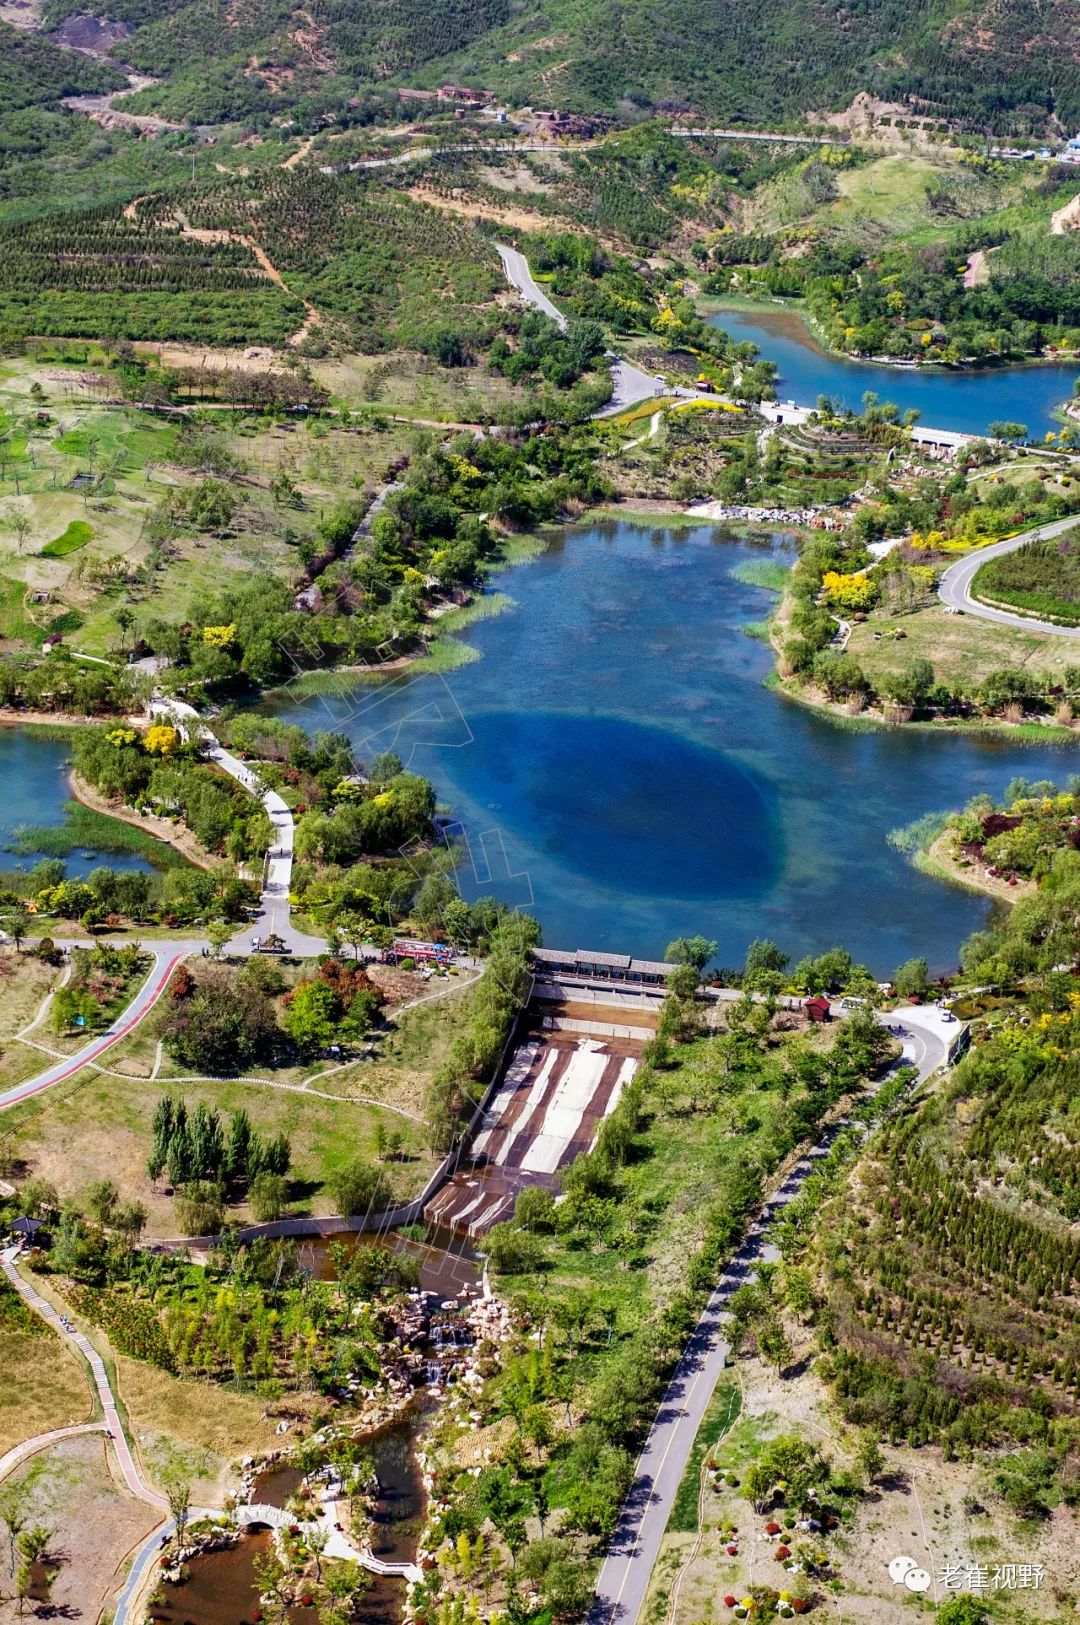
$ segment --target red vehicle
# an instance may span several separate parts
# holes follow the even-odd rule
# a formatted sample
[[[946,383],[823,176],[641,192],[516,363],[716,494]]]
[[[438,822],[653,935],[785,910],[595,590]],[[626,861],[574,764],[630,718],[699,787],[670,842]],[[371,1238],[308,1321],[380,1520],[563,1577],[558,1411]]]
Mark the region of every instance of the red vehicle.
[[[391,949],[385,955],[386,962],[397,963],[407,958],[418,964],[449,965],[454,959],[454,950],[450,945],[433,943],[409,939],[395,939]]]

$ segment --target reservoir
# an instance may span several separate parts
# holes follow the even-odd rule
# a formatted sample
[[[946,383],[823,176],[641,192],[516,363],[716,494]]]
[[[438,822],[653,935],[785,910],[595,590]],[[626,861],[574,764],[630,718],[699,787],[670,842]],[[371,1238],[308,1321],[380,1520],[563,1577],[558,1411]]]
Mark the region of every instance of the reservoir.
[[[997,737],[904,730],[850,731],[766,689],[772,652],[743,628],[766,618],[774,595],[740,577],[763,560],[790,562],[795,553],[790,538],[739,539],[714,526],[674,530],[610,521],[558,532],[545,552],[499,577],[514,606],[463,634],[481,658],[444,675],[399,675],[379,687],[363,685],[274,707],[309,730],[344,729],[362,760],[380,750],[396,750],[412,769],[431,778],[465,851],[458,877],[466,897],[492,892],[541,919],[547,944],[658,956],[676,936],[699,932],[718,940],[720,964],[739,964],[751,939],[768,935],[794,956],[843,944],[880,974],[918,953],[938,969],[956,965],[959,943],[988,917],[989,902],[921,875],[885,840],[888,833],[930,811],[951,809],[983,790],[999,798],[1011,777],[1063,779],[1080,766],[1071,746],[1026,745]]]
[[[814,339],[797,309],[775,307],[722,309],[709,317],[711,324],[727,331],[735,341],[750,341],[779,368],[777,399],[813,408],[820,394],[827,394],[842,407],[861,412],[864,392],[871,391],[904,411],[915,407],[926,426],[983,436],[993,420],[1025,423],[1034,440],[1061,426],[1051,414],[1071,397],[1080,369],[1078,361],[961,370],[926,367],[897,367],[849,359],[828,352]]]

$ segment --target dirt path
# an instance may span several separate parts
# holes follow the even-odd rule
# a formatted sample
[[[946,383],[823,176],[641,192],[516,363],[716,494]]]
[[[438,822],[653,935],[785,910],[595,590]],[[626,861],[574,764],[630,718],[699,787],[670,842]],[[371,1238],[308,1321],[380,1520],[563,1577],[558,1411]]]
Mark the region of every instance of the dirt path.
[[[417,201],[456,216],[472,219],[490,219],[509,227],[529,231],[573,231],[572,224],[557,216],[543,213],[537,210],[500,204],[485,200],[481,202],[454,195],[446,196],[421,183],[408,188],[408,195]]]
[[[1051,218],[1051,235],[1065,235],[1069,229],[1080,229],[1080,193],[1067,204],[1053,214]]]
[[[265,250],[256,240],[245,234],[224,229],[194,228],[181,208],[174,208],[174,215],[181,228],[181,234],[194,240],[210,244],[217,243],[241,244],[250,251],[269,280],[303,304],[306,314],[302,326],[286,340],[287,346],[294,347],[302,343],[314,327],[320,324],[322,319],[316,308],[307,300],[288,287],[281,273],[270,259]]]
[[[308,136],[297,150],[284,160],[280,167],[284,170],[291,170],[295,168],[307,157],[311,150],[315,140],[315,136]]]

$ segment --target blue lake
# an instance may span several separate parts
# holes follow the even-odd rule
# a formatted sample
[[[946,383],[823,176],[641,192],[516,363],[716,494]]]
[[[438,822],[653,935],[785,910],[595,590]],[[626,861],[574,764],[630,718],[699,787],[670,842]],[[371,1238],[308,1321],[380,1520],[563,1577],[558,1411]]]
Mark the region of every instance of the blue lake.
[[[1071,396],[1080,368],[1077,361],[961,371],[927,368],[902,368],[845,359],[826,352],[815,342],[796,310],[722,310],[709,318],[738,341],[749,340],[779,367],[777,398],[813,408],[820,394],[828,394],[843,407],[862,410],[862,395],[869,390],[904,410],[917,407],[926,426],[983,436],[993,420],[1025,423],[1034,439],[1059,426],[1051,414]]]
[[[786,538],[758,545],[710,527],[674,532],[627,524],[593,524],[558,535],[545,553],[499,578],[515,606],[464,634],[483,658],[446,676],[416,676],[274,707],[309,729],[345,729],[361,757],[391,748],[432,781],[459,821],[469,855],[460,878],[467,896],[490,890],[540,917],[548,944],[657,955],[674,936],[700,931],[719,940],[721,963],[739,963],[750,939],[767,934],[795,954],[843,943],[880,973],[921,952],[939,969],[955,964],[960,941],[987,918],[987,902],[924,877],[885,842],[888,831],[985,790],[998,797],[1012,776],[1063,778],[1080,767],[1073,749],[910,731],[848,732],[762,687],[772,663],[768,648],[740,629],[765,617],[774,598],[732,573],[749,562],[793,556]]]
[[[66,774],[70,747],[64,739],[29,735],[9,727],[0,728],[0,783],[4,787],[0,806],[0,871],[31,867],[38,855],[16,855],[7,850],[20,827],[60,827],[64,822],[64,803],[71,798]],[[85,848],[63,858],[70,876],[81,876],[103,863],[118,869],[151,870],[151,866],[143,857],[128,851],[105,854]]]

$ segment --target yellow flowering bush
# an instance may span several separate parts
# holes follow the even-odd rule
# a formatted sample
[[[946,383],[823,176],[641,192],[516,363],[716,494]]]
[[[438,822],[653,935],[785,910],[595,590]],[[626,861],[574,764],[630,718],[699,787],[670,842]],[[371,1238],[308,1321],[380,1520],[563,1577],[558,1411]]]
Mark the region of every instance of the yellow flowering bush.
[[[850,610],[868,609],[876,598],[876,587],[865,571],[846,575],[836,571],[829,571],[824,574],[822,585],[828,599],[834,606]]]
[[[179,745],[180,737],[178,730],[167,724],[156,724],[147,731],[144,741],[145,748],[148,753],[164,756],[171,754]]]
[[[210,647],[221,648],[227,648],[233,643],[236,637],[237,629],[235,622],[226,625],[210,626],[204,626],[202,634],[204,644]]]

